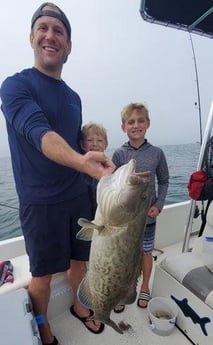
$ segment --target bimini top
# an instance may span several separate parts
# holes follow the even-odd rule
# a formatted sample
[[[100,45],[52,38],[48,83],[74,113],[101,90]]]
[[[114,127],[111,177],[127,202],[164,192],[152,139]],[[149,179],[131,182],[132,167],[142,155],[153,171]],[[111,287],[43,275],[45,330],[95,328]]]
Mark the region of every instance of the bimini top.
[[[141,0],[140,11],[142,18],[146,21],[153,23],[159,24],[194,33],[213,38],[213,0]]]

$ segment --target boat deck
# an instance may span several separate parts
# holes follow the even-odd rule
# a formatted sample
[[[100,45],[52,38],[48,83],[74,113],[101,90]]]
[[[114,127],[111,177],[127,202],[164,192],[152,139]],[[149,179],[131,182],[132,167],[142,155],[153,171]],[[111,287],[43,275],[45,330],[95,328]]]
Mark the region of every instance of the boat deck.
[[[111,317],[114,321],[120,321],[122,320],[127,323],[131,324],[132,328],[122,335],[117,333],[110,327],[106,325],[104,332],[98,335],[93,334],[86,329],[80,321],[70,314],[68,310],[51,321],[52,332],[53,331],[61,345],[81,345],[85,344],[100,345],[117,345],[121,344],[130,345],[140,345],[144,344],[161,345],[181,345],[187,345],[191,344],[190,340],[186,338],[176,326],[170,335],[165,336],[161,336],[153,332],[150,325],[147,309],[142,309],[138,308],[136,302],[135,303],[126,307],[124,313],[118,314],[112,312]],[[157,261],[163,259],[167,254],[181,251],[181,244],[177,244],[164,249],[164,253],[157,256]]]
[[[52,330],[57,337],[61,345],[81,345],[85,344],[100,345],[117,345],[121,344],[130,345],[140,345],[144,344],[161,345],[181,345],[188,345],[192,343],[175,327],[171,334],[167,336],[160,336],[154,333],[151,329],[149,322],[147,309],[139,309],[135,304],[127,306],[125,311],[119,315],[112,313],[113,320],[118,321],[123,320],[130,323],[133,329],[122,335],[119,334],[106,325],[104,332],[98,335],[95,335],[90,332],[83,326],[79,320],[74,317],[68,311],[51,321]]]

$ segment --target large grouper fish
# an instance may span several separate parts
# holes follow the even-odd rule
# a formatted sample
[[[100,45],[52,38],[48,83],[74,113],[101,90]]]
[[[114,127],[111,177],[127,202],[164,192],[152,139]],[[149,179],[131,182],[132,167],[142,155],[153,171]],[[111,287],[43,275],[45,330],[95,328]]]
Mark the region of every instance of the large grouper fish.
[[[128,163],[117,169],[113,174],[102,177],[98,183],[97,188],[97,208],[94,221],[90,221],[82,218],[78,221],[82,228],[77,235],[77,239],[88,240],[92,240],[87,274],[80,284],[78,291],[78,297],[80,302],[86,307],[92,309],[94,313],[91,319],[98,320],[110,326],[115,330],[120,333],[130,328],[130,324],[125,324],[123,321],[117,324],[110,318],[111,310],[119,303],[126,304],[130,304],[135,301],[137,294],[137,282],[141,272],[142,254],[142,245],[144,230],[150,205],[150,172],[135,173],[135,168],[136,162],[132,158]]]

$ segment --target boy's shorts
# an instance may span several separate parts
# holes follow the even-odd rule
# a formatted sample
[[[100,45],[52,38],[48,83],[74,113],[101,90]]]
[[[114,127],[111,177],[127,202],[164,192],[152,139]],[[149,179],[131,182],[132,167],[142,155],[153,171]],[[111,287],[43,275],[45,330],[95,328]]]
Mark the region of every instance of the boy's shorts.
[[[156,226],[156,222],[148,224],[147,224],[145,228],[143,243],[143,253],[146,254],[152,254],[152,252],[154,248],[155,232]]]
[[[63,272],[70,268],[70,260],[88,261],[89,257],[90,247],[91,242],[76,239],[76,234],[81,228],[77,223],[78,219],[81,218],[92,219],[91,212],[91,205],[87,194],[84,194],[72,200],[55,204],[29,205],[31,204],[20,204],[20,220],[25,242],[27,254],[29,255],[30,269],[32,276],[38,277],[59,272]]]

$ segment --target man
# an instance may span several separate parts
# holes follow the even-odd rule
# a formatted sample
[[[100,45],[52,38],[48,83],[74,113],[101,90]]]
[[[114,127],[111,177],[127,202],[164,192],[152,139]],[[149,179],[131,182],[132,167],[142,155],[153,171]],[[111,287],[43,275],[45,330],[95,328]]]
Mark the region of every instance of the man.
[[[55,5],[51,3],[43,3],[32,16],[30,39],[31,46],[34,51],[34,67],[15,74],[4,81],[1,88],[2,110],[5,116],[16,188],[20,203],[20,219],[27,250],[29,257],[32,279],[29,286],[29,292],[32,299],[35,315],[44,315],[44,322],[39,327],[43,344],[57,345],[58,341],[51,331],[47,318],[47,310],[50,294],[50,283],[52,274],[68,270],[71,262],[71,268],[69,274],[74,295],[74,309],[76,314],[89,330],[95,333],[100,333],[103,329],[103,325],[86,319],[91,313],[79,303],[76,296],[78,286],[85,274],[90,246],[87,242],[77,240],[75,236],[78,231],[77,220],[81,217],[89,218],[91,214],[88,205],[87,187],[82,172],[98,179],[105,174],[113,172],[114,164],[101,152],[89,152],[84,155],[80,154],[79,141],[80,130],[82,122],[81,113],[81,101],[78,95],[64,83],[61,77],[62,68],[71,51],[71,29],[69,21],[63,12]]]

